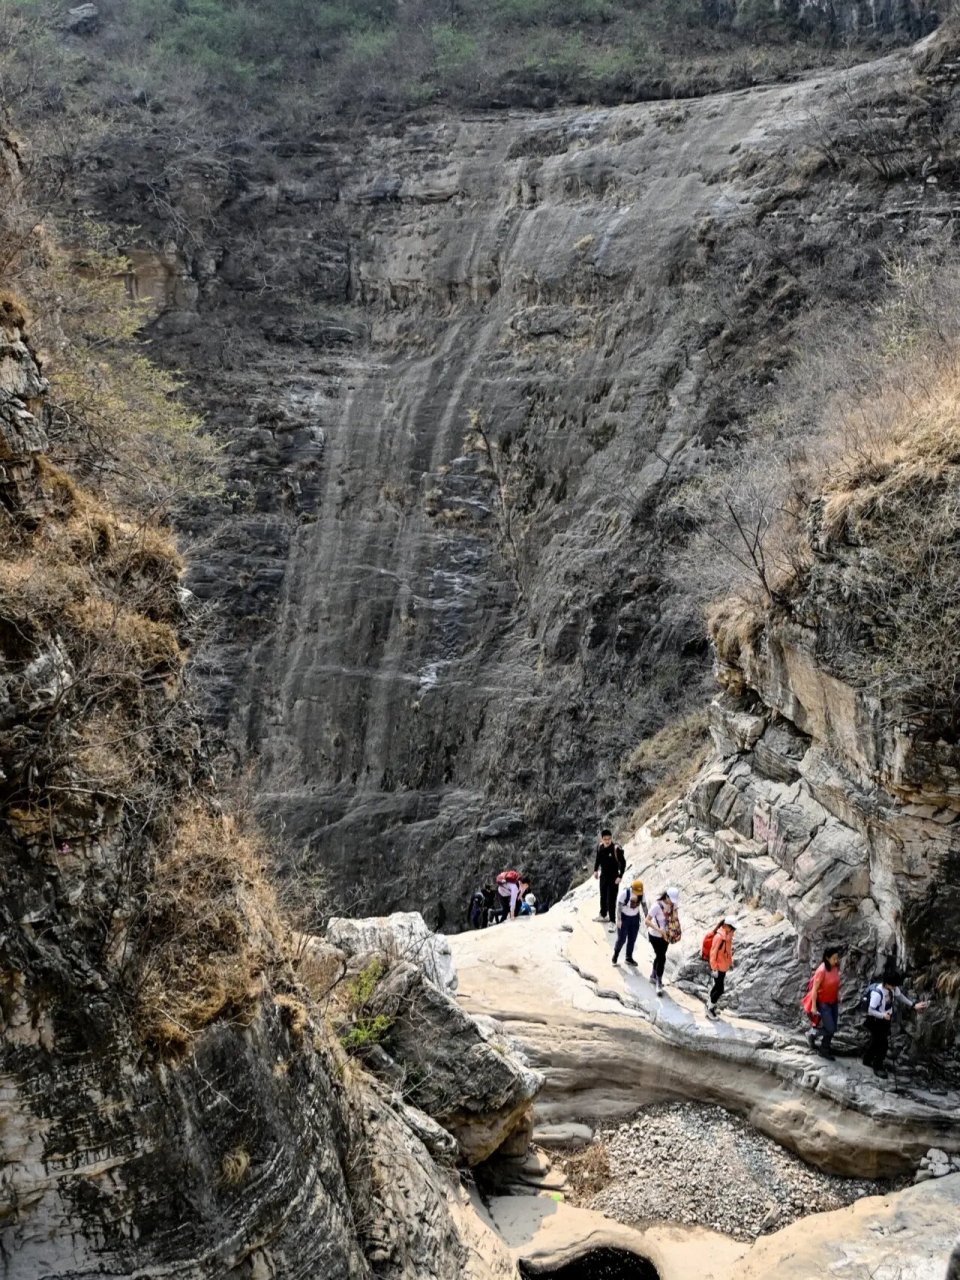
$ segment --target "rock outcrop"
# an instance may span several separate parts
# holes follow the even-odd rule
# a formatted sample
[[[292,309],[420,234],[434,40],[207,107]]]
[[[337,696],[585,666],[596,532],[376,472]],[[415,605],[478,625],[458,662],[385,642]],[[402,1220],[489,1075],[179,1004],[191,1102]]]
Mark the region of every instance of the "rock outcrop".
[[[755,1242],[751,1247],[737,1246],[717,1233],[656,1227],[639,1232],[590,1212],[538,1200],[496,1199],[491,1202],[491,1217],[531,1275],[550,1274],[585,1257],[591,1250],[612,1249],[652,1261],[661,1280],[688,1280],[693,1274],[709,1280],[808,1280],[820,1274],[838,1275],[843,1280],[864,1280],[868,1277],[896,1276],[906,1280],[953,1280],[949,1260],[960,1202],[960,1176],[938,1182],[936,1192],[910,1189],[885,1196],[867,1198],[848,1208],[811,1216]]]
[[[493,1018],[516,1040],[546,1080],[535,1106],[536,1125],[564,1124],[572,1118],[593,1123],[629,1118],[645,1103],[681,1099],[714,1103],[743,1116],[749,1123],[820,1168],[845,1175],[876,1177],[916,1168],[931,1145],[945,1152],[960,1152],[959,1095],[936,1081],[930,1086],[911,1069],[899,1072],[894,1083],[880,1082],[856,1060],[825,1061],[805,1047],[797,1015],[799,992],[794,995],[794,1016],[778,1020],[762,1002],[713,1022],[705,1017],[706,970],[698,956],[703,932],[713,922],[714,899],[693,894],[694,883],[716,889],[716,902],[729,902],[730,888],[714,870],[714,886],[703,880],[703,864],[673,837],[650,838],[648,834],[627,848],[631,871],[654,883],[662,873],[682,886],[683,940],[669,951],[666,997],[658,1000],[647,978],[648,943],[638,944],[638,971],[611,966],[611,935],[596,921],[593,881],[542,917],[451,938],[460,977],[459,997],[469,1012]],[[767,965],[752,966],[751,950],[763,953],[765,932],[779,928],[766,910],[744,908],[745,956],[741,970],[740,948],[729,991],[751,992],[756,975],[766,982]],[[771,966],[784,962],[768,950]],[[696,983],[684,979],[697,971]]]
[[[351,956],[374,952],[382,955],[388,964],[411,963],[443,993],[455,994],[457,986],[457,975],[449,944],[446,938],[429,930],[418,912],[404,912],[385,917],[349,918],[334,917],[328,921],[325,935],[327,942]]]

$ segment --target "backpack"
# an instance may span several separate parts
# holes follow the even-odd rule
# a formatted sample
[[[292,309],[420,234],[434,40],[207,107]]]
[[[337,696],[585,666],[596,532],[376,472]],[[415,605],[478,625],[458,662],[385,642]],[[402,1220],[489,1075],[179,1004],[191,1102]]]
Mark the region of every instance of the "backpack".
[[[677,943],[681,940],[682,932],[678,914],[675,907],[667,922],[664,932],[664,939],[669,944],[673,944]]]
[[[701,958],[709,964],[712,947],[715,937],[720,925],[718,924],[704,936],[701,948]]]
[[[519,874],[516,870],[511,869],[499,873],[496,877],[496,883],[498,887],[505,884],[518,884],[520,879]]]
[[[880,990],[883,984],[871,981],[863,990],[860,995],[857,1007],[858,1012],[866,1015],[869,1011],[871,995],[876,990]]]

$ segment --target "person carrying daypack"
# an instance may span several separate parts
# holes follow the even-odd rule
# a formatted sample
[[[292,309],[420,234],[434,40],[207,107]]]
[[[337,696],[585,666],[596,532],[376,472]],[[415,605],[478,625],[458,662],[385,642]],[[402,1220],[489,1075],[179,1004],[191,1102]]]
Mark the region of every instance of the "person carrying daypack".
[[[634,957],[634,948],[639,932],[641,916],[646,917],[648,909],[643,894],[643,880],[635,879],[632,884],[621,889],[617,896],[616,904],[618,933],[612,959],[612,964],[617,965],[621,950],[626,946],[626,965],[633,967],[638,967]]]
[[[812,1024],[805,1034],[810,1047],[829,1060],[834,1060],[830,1045],[838,1027],[841,977],[840,972],[841,953],[838,947],[830,946],[824,950],[821,964],[811,977],[807,991],[801,1003]],[[821,1035],[821,1042],[818,1050],[817,1041],[818,1030]]]
[[[594,877],[599,880],[600,900],[600,910],[597,920],[607,922],[609,931],[615,930],[616,899],[619,886],[626,869],[626,858],[622,846],[614,844],[611,830],[606,828],[601,831],[600,841],[597,847],[595,860]]]
[[[483,889],[479,889],[472,894],[468,909],[468,921],[472,929],[478,929],[484,927],[486,916],[486,907]]]
[[[662,892],[645,918],[648,931],[648,937],[654,952],[654,960],[650,977],[651,983],[655,985],[657,995],[662,997],[664,991],[663,976],[668,946],[672,943],[680,940],[681,934],[678,910],[680,893],[679,888],[671,887]]]
[[[496,878],[496,883],[499,908],[498,923],[502,923],[508,918],[515,919],[520,893],[521,874],[511,869],[499,873]]]
[[[523,917],[534,916],[537,914],[537,900],[535,896],[532,892],[528,892],[523,895],[521,905],[518,914]]]
[[[928,1007],[928,1001],[912,1002],[900,989],[901,976],[894,972],[888,972],[866,989],[861,1001],[866,1003],[866,1026],[870,1039],[869,1044],[862,1060],[879,1078],[887,1078],[884,1064],[889,1045],[891,1026],[896,1006],[900,1005],[918,1012]]]
[[[716,930],[710,949],[710,965],[713,982],[709,993],[706,1014],[713,1019],[720,1017],[716,1007],[724,992],[726,975],[733,966],[733,945],[734,935],[739,922],[731,917],[725,917]]]

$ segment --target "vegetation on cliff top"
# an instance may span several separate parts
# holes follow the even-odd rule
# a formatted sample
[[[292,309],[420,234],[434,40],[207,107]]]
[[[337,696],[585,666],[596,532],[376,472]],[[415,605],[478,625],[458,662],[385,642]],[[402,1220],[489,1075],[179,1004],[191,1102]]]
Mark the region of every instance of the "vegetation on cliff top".
[[[781,377],[779,394],[756,422],[751,450],[732,467],[727,457],[676,497],[689,518],[695,511],[703,526],[684,554],[687,582],[695,569],[702,598],[715,600],[708,611],[711,634],[721,659],[736,666],[743,649],[756,643],[770,615],[816,629],[821,660],[838,675],[894,707],[924,731],[955,740],[960,729],[960,493],[960,272],[946,242],[932,245],[926,257],[888,262],[889,292],[869,323],[850,334],[839,317],[823,318],[819,337],[808,336],[805,357]]]
[[[251,116],[290,120],[319,107],[341,112],[408,109],[435,102],[475,105],[545,105],[564,102],[612,102],[691,95],[779,78],[839,56],[849,57],[830,22],[813,13],[803,25],[774,0],[743,0],[728,4],[689,0],[416,0],[276,0],[268,6],[249,0],[100,0],[99,30],[66,45],[45,0],[8,0],[3,7],[0,47],[15,48],[22,66],[8,68],[7,76],[44,81],[62,100],[73,85],[88,99],[96,95],[91,72],[95,48],[109,68],[109,92],[116,102],[125,89],[157,107],[186,89],[216,103],[225,90],[233,102],[245,96]],[[54,61],[60,64],[59,84],[42,68]]]

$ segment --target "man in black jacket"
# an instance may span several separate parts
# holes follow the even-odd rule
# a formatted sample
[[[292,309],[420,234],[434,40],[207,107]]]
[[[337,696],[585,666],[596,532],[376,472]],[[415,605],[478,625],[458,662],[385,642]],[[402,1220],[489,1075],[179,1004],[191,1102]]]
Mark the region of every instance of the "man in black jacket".
[[[619,885],[626,868],[625,852],[621,846],[614,844],[611,831],[603,828],[596,853],[594,876],[599,879],[600,897],[600,913],[597,919],[601,921],[607,921],[609,930],[616,930],[616,899]]]

